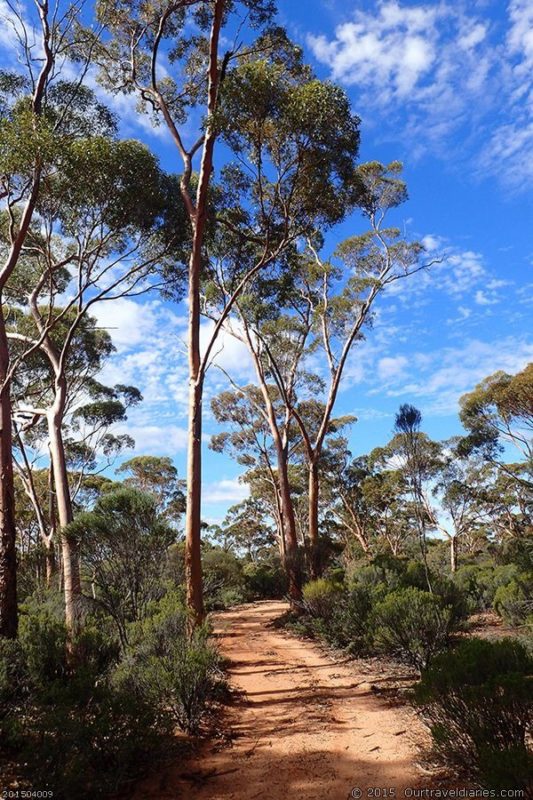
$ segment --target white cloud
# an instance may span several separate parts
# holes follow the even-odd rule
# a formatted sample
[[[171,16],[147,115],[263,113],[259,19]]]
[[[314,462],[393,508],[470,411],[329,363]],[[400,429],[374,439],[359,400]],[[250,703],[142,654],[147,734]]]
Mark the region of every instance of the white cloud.
[[[492,305],[498,303],[497,299],[490,297],[482,290],[477,290],[474,297],[475,302],[479,305],[483,305],[487,306]]]
[[[246,345],[227,330],[223,328],[219,333],[211,353],[211,362],[221,367],[231,375],[236,380],[253,377],[252,363]],[[200,344],[203,355],[214,330],[214,323],[210,321],[202,322],[200,333]],[[234,325],[235,331],[239,335],[239,331]]]
[[[411,159],[430,151],[456,163],[463,163],[481,179],[494,174],[510,189],[522,189],[533,176],[533,127],[530,114],[533,103],[531,68],[533,61],[533,6],[530,0],[511,0],[507,8],[507,30],[491,23],[477,11],[476,5],[446,1],[408,5],[397,0],[384,0],[367,11],[356,9],[351,19],[337,26],[333,35],[308,35],[307,41],[315,57],[330,68],[333,78],[357,89],[357,101],[364,123],[378,127],[383,138],[402,139],[409,147]],[[461,149],[454,149],[452,133],[462,130]]]
[[[396,2],[386,2],[381,5],[377,14],[357,11],[354,16],[354,21],[337,26],[333,41],[328,41],[324,35],[308,36],[308,41],[316,57],[331,66],[333,77],[348,84],[368,87],[379,92],[380,103],[391,97],[402,98],[414,89],[417,84],[428,74],[435,60],[436,20],[440,15],[439,8],[430,6],[402,7]]]
[[[132,437],[135,441],[135,445],[134,452],[138,454],[162,454],[167,455],[186,450],[187,444],[187,429],[174,425],[165,426],[152,424],[142,425],[128,424],[123,428],[117,428],[117,433],[126,433]]]
[[[422,398],[426,400],[424,411],[434,414],[457,414],[459,396],[473,389],[475,385],[485,377],[499,370],[513,374],[524,368],[533,358],[533,344],[525,340],[512,337],[507,337],[498,341],[486,342],[474,339],[459,347],[447,347],[423,356],[430,357],[426,367],[417,374],[417,379],[387,391],[389,396],[401,396],[407,398]]]
[[[390,378],[396,378],[403,374],[408,364],[408,359],[403,356],[397,356],[395,357],[385,357],[380,359],[378,363],[378,374],[380,378],[386,380]]]
[[[509,15],[511,24],[507,39],[508,46],[511,52],[518,55],[523,58],[524,66],[533,64],[533,4],[528,0],[513,0],[509,5]]]
[[[211,504],[224,503],[232,504],[237,503],[245,499],[249,496],[249,487],[245,484],[241,483],[238,479],[222,479],[218,481],[206,484],[203,490],[202,499],[202,503],[207,505]]]

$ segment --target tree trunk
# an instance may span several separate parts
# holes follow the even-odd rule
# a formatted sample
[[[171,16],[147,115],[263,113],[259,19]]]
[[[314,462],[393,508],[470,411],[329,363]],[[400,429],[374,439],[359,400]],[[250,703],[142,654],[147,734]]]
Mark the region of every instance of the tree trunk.
[[[0,637],[15,638],[17,634],[16,528],[15,523],[13,465],[12,456],[12,443],[10,382],[6,380],[9,367],[9,353],[3,314],[0,313],[0,476]]]
[[[217,109],[219,82],[219,70],[218,57],[220,33],[226,4],[225,0],[215,0],[209,45],[207,121],[196,196],[196,207],[191,217],[193,236],[189,265],[188,299],[189,303],[188,332],[189,382],[188,460],[187,469],[187,495],[185,529],[185,572],[187,588],[187,605],[191,615],[190,620],[192,627],[201,624],[205,617],[203,598],[201,554],[201,453],[203,374],[200,345],[200,325],[201,321],[200,290],[204,235],[208,211],[208,194],[213,168],[213,159],[216,136],[213,117]],[[185,194],[188,199],[188,188]]]
[[[450,567],[452,574],[456,572],[457,568],[457,539],[454,535],[450,539]]]
[[[285,568],[287,573],[289,585],[289,597],[292,606],[296,608],[298,603],[302,598],[302,578],[294,510],[291,496],[287,465],[283,449],[278,446],[278,473],[280,485],[280,495],[284,528],[285,560]]]
[[[201,463],[202,409],[202,386],[197,384],[195,380],[191,378],[189,402],[188,450],[187,463],[187,497],[185,531],[185,571],[187,594],[187,606],[191,615],[191,625],[194,627],[201,624],[205,617],[203,598],[201,552]]]
[[[312,461],[309,466],[308,503],[308,531],[310,547],[310,573],[313,580],[319,577],[321,573],[321,563],[319,548],[319,479],[318,466],[316,461]]]
[[[81,604],[81,585],[77,544],[71,536],[65,533],[64,528],[73,520],[73,515],[65,453],[61,430],[62,415],[61,402],[57,402],[47,416],[50,444],[50,451],[53,473],[60,533],[63,568],[63,578],[65,609],[65,622],[69,639],[69,647],[72,653],[72,641],[79,632]]]
[[[55,548],[53,539],[51,538],[45,543],[45,549],[46,585],[47,589],[51,588],[54,577],[56,573],[56,563]]]

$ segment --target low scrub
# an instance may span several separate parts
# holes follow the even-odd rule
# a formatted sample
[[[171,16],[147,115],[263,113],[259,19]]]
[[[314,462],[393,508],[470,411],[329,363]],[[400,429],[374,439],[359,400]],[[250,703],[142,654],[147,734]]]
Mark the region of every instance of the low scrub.
[[[476,780],[489,789],[533,789],[533,754],[530,748],[533,729],[533,659],[519,642],[509,639],[493,642],[477,639],[462,641],[453,651],[437,656],[429,669],[424,672],[421,683],[415,690],[415,696],[430,726],[433,738],[435,755],[439,760]]]
[[[218,654],[208,640],[208,632],[206,628],[197,629],[191,638],[187,633],[187,616],[183,606],[170,594],[155,606],[153,615],[137,626],[133,634],[133,645],[116,674],[117,685],[146,700],[163,715],[168,710],[175,723],[184,731],[195,734],[199,732],[201,724],[215,699],[221,696],[224,688]]]
[[[428,666],[435,655],[447,646],[453,627],[453,613],[451,607],[444,605],[443,601],[437,596],[413,587],[393,591],[375,606],[372,620],[374,628],[374,641],[379,649],[410,664],[419,670],[423,670]]]
[[[495,593],[494,602],[494,608],[499,615],[511,626],[520,627],[525,625],[533,626],[533,578],[528,574],[519,574],[507,584],[499,587]]]
[[[86,618],[84,632],[75,645],[81,661],[73,672],[65,658],[66,630],[59,616],[55,596],[34,598],[24,605],[18,641],[0,641],[0,758],[12,764],[21,786],[35,786],[51,792],[57,800],[109,797],[126,781],[139,776],[162,751],[175,746],[172,734],[177,724],[186,731],[196,732],[223,685],[217,654],[209,643],[206,630],[198,631],[191,640],[187,635],[187,617],[178,591],[149,606],[147,619],[131,624],[127,631],[128,646],[125,651],[110,633],[115,627],[107,617]]]
[[[320,578],[306,584],[303,589],[303,597],[302,604],[305,612],[314,618],[319,618],[323,620],[327,620],[331,618],[336,606],[340,600],[342,592],[342,586],[339,584],[324,578]]]

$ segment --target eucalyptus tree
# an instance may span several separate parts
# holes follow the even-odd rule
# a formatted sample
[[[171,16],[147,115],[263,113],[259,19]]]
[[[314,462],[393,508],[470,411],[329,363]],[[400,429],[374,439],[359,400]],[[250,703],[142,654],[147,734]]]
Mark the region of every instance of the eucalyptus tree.
[[[233,550],[239,555],[243,555],[251,562],[256,562],[265,553],[269,553],[275,542],[275,536],[272,529],[272,524],[265,501],[250,497],[230,507],[223,521],[214,538],[221,540],[224,550]]]
[[[218,452],[227,451],[240,465],[247,467],[244,480],[257,489],[260,483],[260,496],[269,502],[272,516],[276,525],[280,552],[289,580],[289,594],[294,601],[300,599],[301,585],[301,559],[299,555],[290,467],[291,458],[299,451],[300,438],[289,416],[280,405],[278,392],[274,386],[267,386],[269,410],[265,413],[262,389],[252,385],[232,391],[225,391],[211,401],[214,418],[227,429],[211,437],[211,448]],[[274,425],[276,436],[271,436]]]
[[[27,494],[33,505],[47,555],[48,580],[53,569],[55,546],[61,544],[66,624],[72,634],[77,632],[81,586],[76,542],[63,531],[72,520],[75,500],[86,474],[96,468],[97,458],[108,460],[134,442],[125,434],[117,435],[110,430],[118,422],[125,420],[127,409],[142,400],[137,388],[120,385],[113,387],[104,386],[96,378],[107,358],[114,351],[109,334],[97,326],[96,320],[85,314],[72,329],[75,313],[62,314],[63,309],[55,308],[48,318],[53,324],[45,331],[39,346],[29,352],[26,348],[36,342],[35,320],[31,314],[15,313],[7,335],[12,338],[11,356],[14,361],[20,348],[24,357],[14,375],[12,385],[15,431],[15,464]],[[42,455],[43,448],[49,453],[50,461],[47,504],[36,489],[36,474],[31,462],[31,452]],[[44,315],[49,309],[40,308],[39,313]]]
[[[444,464],[442,445],[432,440],[421,430],[422,416],[420,410],[409,404],[402,404],[395,418],[394,436],[388,444],[383,447],[374,449],[370,455],[371,463],[387,468],[391,467],[401,470],[405,478],[406,493],[412,500],[415,521],[421,556],[424,565],[428,590],[432,592],[430,573],[427,561],[427,530],[440,527],[437,514],[430,500],[430,491]]]
[[[154,288],[166,259],[177,260],[182,228],[176,226],[178,216],[173,204],[172,180],[162,173],[155,158],[139,142],[117,141],[111,137],[93,136],[72,142],[62,155],[61,171],[49,178],[36,207],[36,223],[29,231],[17,266],[8,289],[14,308],[8,338],[18,345],[10,368],[14,371],[42,354],[46,362],[45,371],[52,379],[32,385],[28,397],[20,397],[19,411],[37,420],[43,417],[46,421],[60,531],[66,528],[73,519],[72,493],[69,481],[64,425],[68,410],[72,411],[72,423],[81,430],[88,427],[91,436],[124,418],[124,406],[139,399],[130,387],[104,388],[94,377],[100,362],[112,349],[110,337],[98,328],[89,313],[97,303],[142,294]],[[80,588],[76,542],[67,534],[61,535],[67,628],[74,634],[78,625]],[[101,444],[104,454],[120,447],[123,442],[108,432]],[[89,401],[71,409],[80,392],[86,391]],[[76,454],[82,457],[83,433]],[[35,393],[41,404],[31,402]],[[167,217],[172,210],[172,223]]]
[[[290,277],[277,286],[259,275],[243,298],[235,303],[238,324],[232,330],[249,348],[260,386],[265,386],[270,382],[276,386],[288,414],[299,427],[308,470],[308,536],[312,550],[312,575],[318,575],[320,464],[327,438],[338,423],[332,419],[344,372],[354,345],[363,338],[363,327],[370,321],[375,300],[392,284],[429,267],[431,262],[423,262],[424,247],[419,243],[407,241],[396,227],[385,227],[389,212],[405,201],[407,196],[405,183],[400,177],[401,165],[394,161],[387,166],[373,162],[358,167],[351,177],[352,196],[370,227],[365,233],[351,237],[340,244],[335,251],[336,262],[322,260],[316,246],[318,237],[307,237],[307,248],[292,259]],[[303,415],[302,408],[314,405],[314,413]],[[268,410],[269,398],[265,391],[264,404]],[[272,435],[277,435],[273,424]]]
[[[513,376],[501,371],[489,376],[479,383],[472,392],[463,395],[460,401],[460,417],[467,434],[460,446],[463,452],[478,451],[486,461],[495,465],[510,478],[523,483],[531,489],[533,485],[533,363],[529,363],[522,371]],[[503,460],[505,449],[510,444],[518,453],[522,468],[515,468]]]
[[[156,501],[153,496],[129,487],[124,487],[101,496],[92,511],[80,513],[69,526],[72,537],[80,541],[82,563],[92,590],[90,600],[105,611],[114,621],[122,646],[126,647],[128,640],[128,624],[144,617],[149,603],[162,595],[162,578],[166,564],[166,555],[168,548],[175,539],[175,532],[158,513]]]
[[[461,451],[461,439],[457,437],[443,444],[443,462],[439,472],[433,494],[438,497],[442,513],[440,523],[436,519],[437,526],[450,543],[450,569],[452,573],[457,570],[460,545],[467,549],[469,544],[482,537],[490,520],[487,503],[482,501],[487,498],[487,492],[490,482],[490,471],[474,454],[466,458]]]
[[[5,327],[5,302],[6,287],[16,267],[29,231],[43,185],[56,170],[65,148],[74,138],[91,130],[107,129],[110,123],[109,115],[83,85],[91,55],[91,44],[87,46],[75,81],[68,83],[61,79],[62,69],[74,46],[78,47],[84,37],[80,34],[76,39],[74,32],[81,8],[81,3],[64,4],[59,1],[52,6],[45,0],[36,0],[23,6],[6,3],[4,24],[12,43],[11,61],[18,64],[16,71],[0,71],[0,193],[5,239],[1,249],[0,284],[0,546],[0,636],[15,637],[17,628],[15,529],[10,395],[11,365]]]
[[[351,114],[346,97],[339,89],[315,79],[302,61],[301,53],[279,28],[267,27],[275,15],[272,0],[222,0],[124,4],[107,0],[96,4],[99,18],[109,34],[98,47],[103,80],[118,91],[135,92],[148,109],[167,125],[183,165],[180,189],[190,222],[191,241],[188,265],[188,298],[189,426],[187,480],[186,551],[187,601],[195,623],[204,617],[201,578],[201,458],[203,386],[217,336],[241,292],[252,277],[272,265],[304,235],[343,216],[347,197],[343,189],[358,149],[358,120]],[[200,345],[200,318],[205,311],[215,321],[203,354]],[[219,304],[205,287],[215,279],[227,289]],[[215,143],[220,137],[226,145],[215,162]],[[251,45],[248,28],[264,28]],[[200,161],[198,175],[193,175],[193,159]],[[224,51],[223,40],[232,42]]]
[[[178,478],[178,472],[171,459],[167,457],[146,455],[142,456],[135,456],[122,463],[116,471],[119,475],[127,474],[122,483],[140,491],[151,494],[155,498],[158,513],[167,521],[177,524],[181,518],[185,509],[184,482]]]
[[[396,558],[411,551],[417,537],[414,505],[408,498],[408,486],[406,476],[399,466],[379,457],[379,451],[352,459],[349,451],[344,451],[330,462],[328,471],[323,474],[322,482],[330,497],[328,515],[338,523],[346,546],[345,554],[350,555],[355,551],[358,558],[362,553],[370,560],[380,553],[389,553]]]

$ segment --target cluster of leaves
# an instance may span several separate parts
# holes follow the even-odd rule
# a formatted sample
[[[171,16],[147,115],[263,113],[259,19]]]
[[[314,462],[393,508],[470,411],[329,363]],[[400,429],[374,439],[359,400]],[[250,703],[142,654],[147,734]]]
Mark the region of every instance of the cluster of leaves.
[[[425,673],[415,692],[416,699],[429,723],[433,737],[434,755],[443,763],[480,782],[484,787],[494,790],[523,789],[526,793],[533,788],[533,753],[531,749],[531,736],[533,729],[533,662],[523,645],[511,639],[492,642],[476,639],[462,641],[452,652],[440,654]]]
[[[448,646],[454,632],[461,628],[469,612],[466,595],[449,580],[433,575],[434,595],[426,591],[424,564],[420,562],[381,557],[353,574],[349,582],[336,579],[319,579],[304,586],[302,609],[305,614],[294,623],[297,629],[315,635],[355,653],[384,653],[404,661],[419,670],[426,668],[436,654]]]

